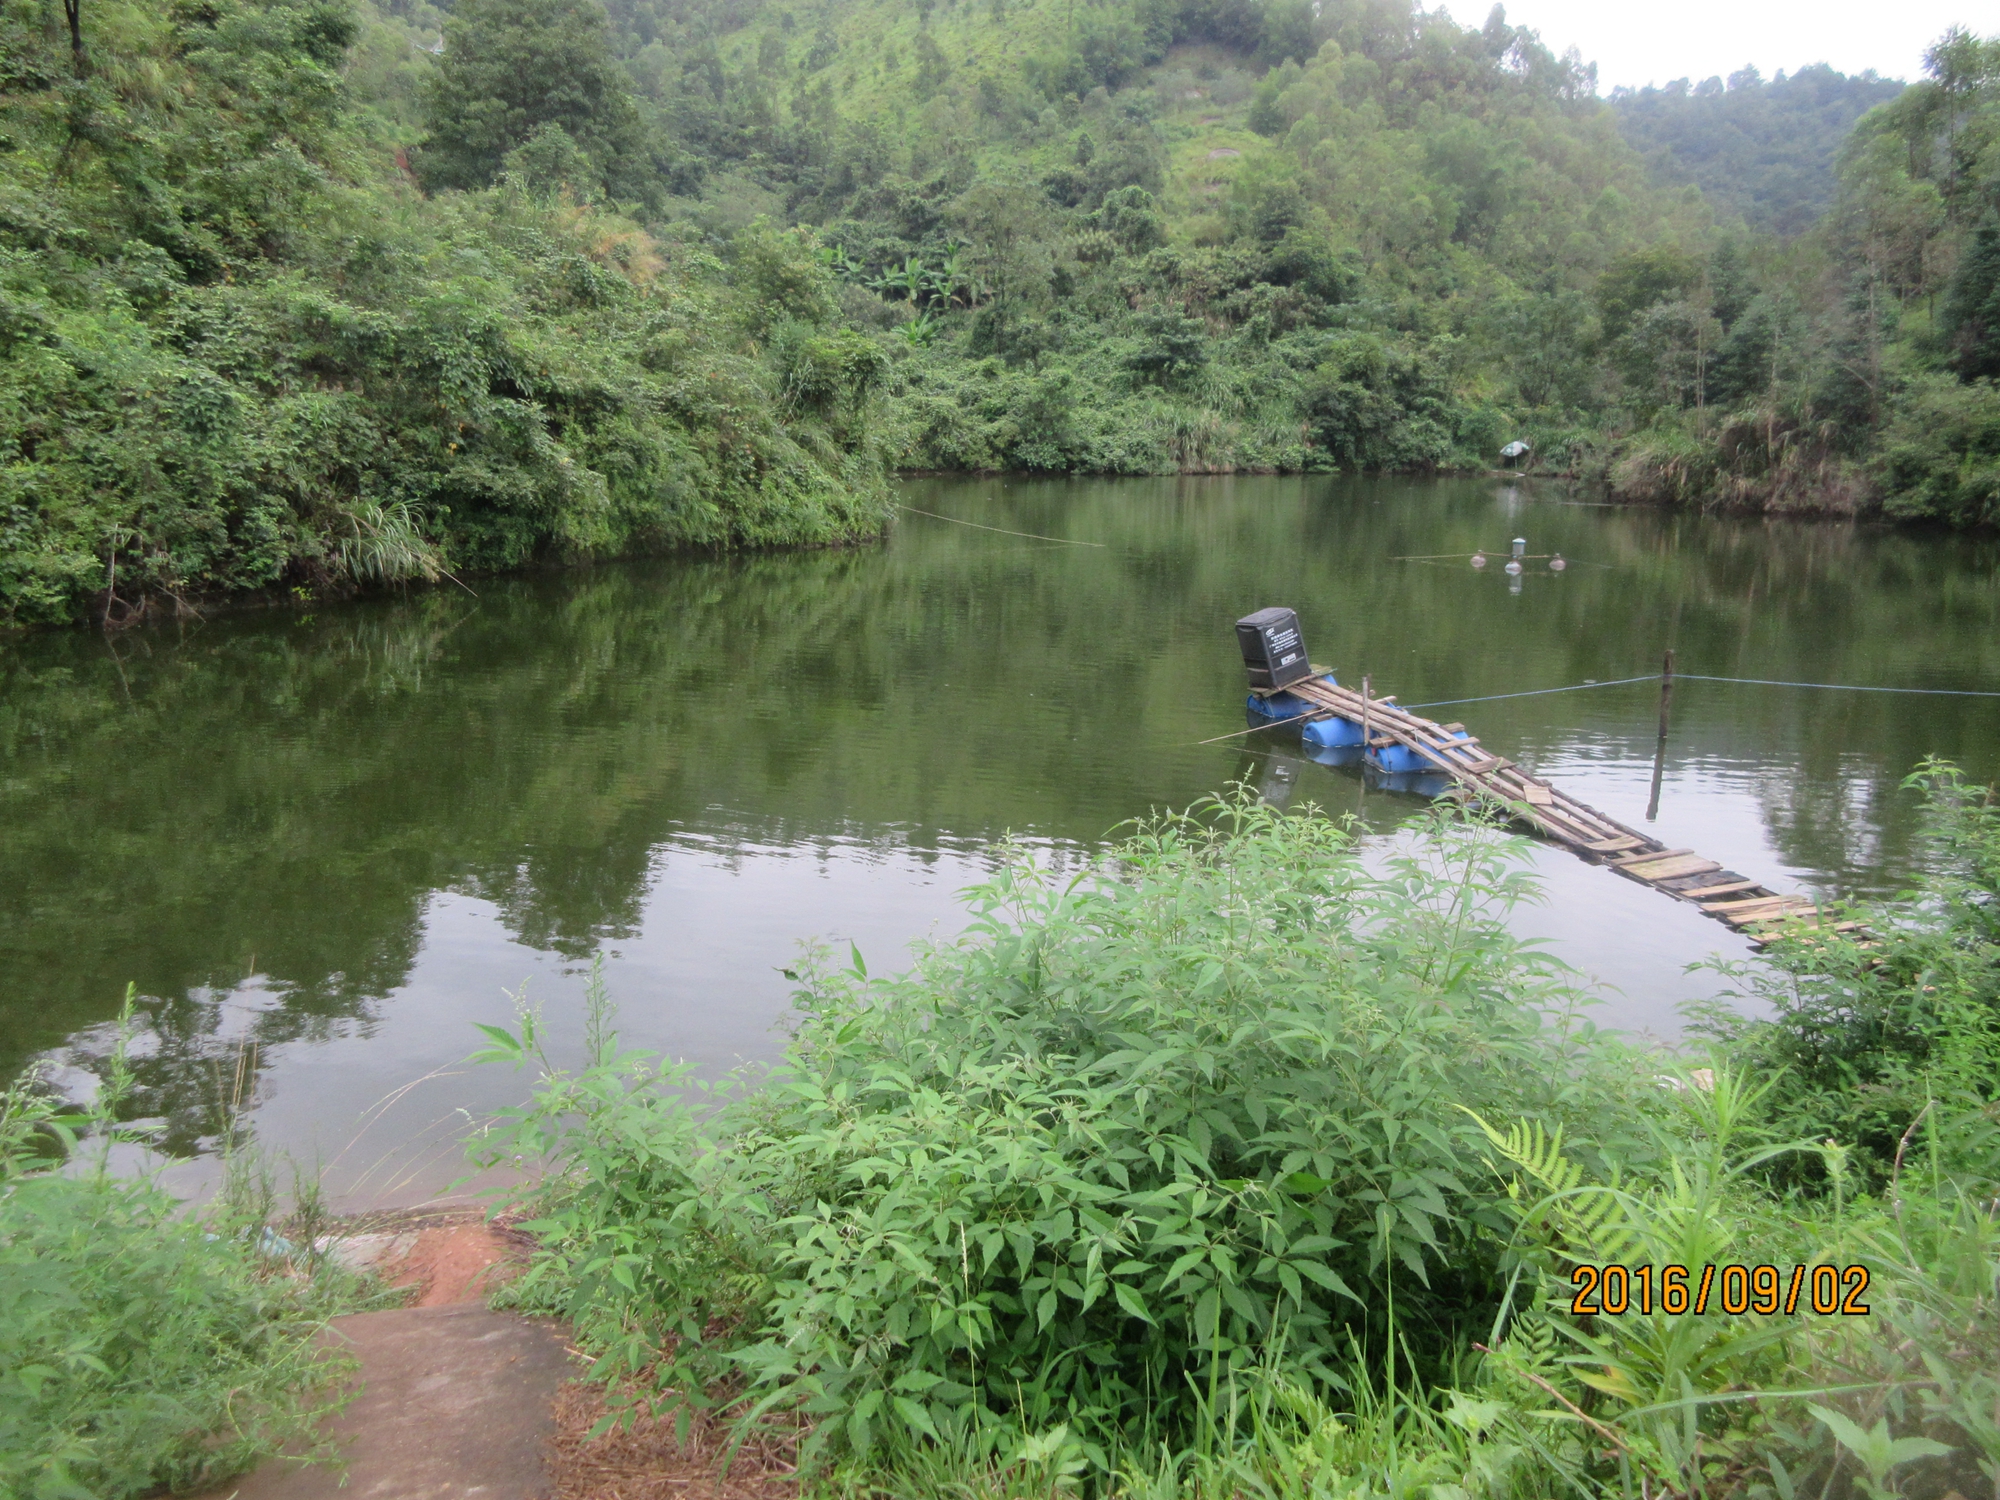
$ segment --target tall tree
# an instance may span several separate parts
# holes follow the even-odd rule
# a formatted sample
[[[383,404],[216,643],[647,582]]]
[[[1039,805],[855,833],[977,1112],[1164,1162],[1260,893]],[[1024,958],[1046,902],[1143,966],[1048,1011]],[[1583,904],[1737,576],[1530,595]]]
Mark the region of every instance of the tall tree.
[[[82,34],[81,0],[63,0],[64,14],[69,35],[74,73],[80,78],[87,72],[87,61]]]
[[[2000,378],[2000,220],[1989,214],[1964,251],[1942,311],[1941,331],[1949,348],[1951,363],[1963,379]]]
[[[460,0],[445,27],[443,59],[424,82],[422,97],[428,133],[412,162],[426,189],[474,189],[492,184],[506,156],[548,125],[560,126],[608,180],[643,144],[643,129],[623,71],[611,53],[605,13],[596,0]]]

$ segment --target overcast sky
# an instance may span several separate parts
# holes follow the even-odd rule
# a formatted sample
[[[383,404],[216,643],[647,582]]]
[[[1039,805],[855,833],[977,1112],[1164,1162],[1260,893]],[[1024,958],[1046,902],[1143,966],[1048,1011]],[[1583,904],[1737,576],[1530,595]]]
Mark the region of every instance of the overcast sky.
[[[1509,21],[1536,30],[1557,55],[1575,44],[1586,60],[1599,63],[1600,90],[1728,74],[1752,63],[1766,76],[1822,61],[1847,74],[1872,68],[1884,77],[1916,78],[1924,49],[1955,22],[1987,35],[2000,30],[2000,7],[1988,0],[1694,0],[1665,4],[1615,0],[1506,0]],[[1445,6],[1461,24],[1480,25],[1490,9],[1490,0],[1445,0]]]

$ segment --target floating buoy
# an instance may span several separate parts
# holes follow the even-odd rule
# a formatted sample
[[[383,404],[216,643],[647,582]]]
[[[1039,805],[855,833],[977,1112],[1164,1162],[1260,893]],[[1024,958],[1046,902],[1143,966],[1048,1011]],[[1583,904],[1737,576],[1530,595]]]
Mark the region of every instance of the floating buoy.
[[[1558,573],[1564,571],[1567,565],[1559,552],[1553,555],[1549,562],[1549,570]]]
[[[1488,560],[1483,552],[1475,552],[1471,558],[1471,565],[1475,568],[1484,568],[1487,564]]]
[[[1519,576],[1523,571],[1523,564],[1518,560],[1509,560],[1505,565],[1504,572],[1511,576]]]
[[[1524,557],[1527,543],[1525,538],[1518,537],[1513,539],[1511,546],[1512,556],[1517,560]]]

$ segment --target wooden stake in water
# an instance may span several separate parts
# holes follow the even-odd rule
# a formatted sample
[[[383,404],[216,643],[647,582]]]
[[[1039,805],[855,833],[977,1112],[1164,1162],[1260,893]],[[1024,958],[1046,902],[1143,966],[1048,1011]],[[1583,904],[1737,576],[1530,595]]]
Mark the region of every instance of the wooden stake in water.
[[[1674,652],[1668,648],[1663,659],[1657,741],[1649,801],[1646,817],[1648,821],[1656,821],[1663,778],[1664,758],[1669,729],[1674,660]]]
[[[1363,754],[1361,768],[1361,796],[1365,798],[1367,779],[1368,755],[1372,736],[1370,707],[1371,687],[1371,679],[1369,674],[1364,673],[1361,686],[1362,706]]]

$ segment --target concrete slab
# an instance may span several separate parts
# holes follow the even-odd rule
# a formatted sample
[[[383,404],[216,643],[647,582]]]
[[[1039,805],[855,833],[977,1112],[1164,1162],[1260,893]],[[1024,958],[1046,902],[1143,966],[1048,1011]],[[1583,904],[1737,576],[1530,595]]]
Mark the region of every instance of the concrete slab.
[[[323,1237],[316,1242],[315,1248],[346,1268],[359,1273],[403,1261],[416,1246],[419,1236],[416,1230],[397,1233],[370,1233]]]
[[[332,1465],[302,1466],[276,1460],[211,1493],[213,1500],[468,1500],[542,1500],[548,1489],[544,1447],[553,1429],[553,1399],[559,1384],[577,1372],[558,1324],[492,1311],[477,1303],[387,1310],[336,1319],[331,1328],[361,1362],[358,1393],[326,1429],[348,1460],[345,1473]]]

